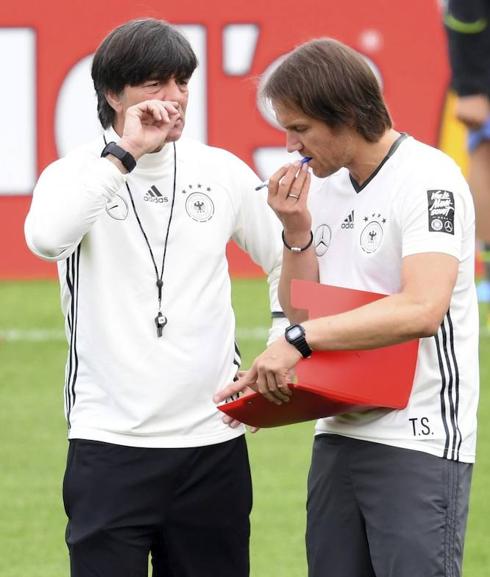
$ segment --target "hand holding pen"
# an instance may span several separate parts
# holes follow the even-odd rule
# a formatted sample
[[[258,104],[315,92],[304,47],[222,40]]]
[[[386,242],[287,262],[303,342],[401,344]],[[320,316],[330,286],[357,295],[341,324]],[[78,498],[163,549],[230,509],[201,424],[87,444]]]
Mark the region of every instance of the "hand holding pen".
[[[306,156],[302,158],[300,162],[300,168],[305,164],[312,160],[312,157],[311,157]],[[260,190],[263,188],[268,186],[269,182],[269,180],[267,180],[265,181],[255,188],[256,191]]]
[[[311,177],[307,162],[296,161],[280,168],[269,178],[267,202],[283,225],[285,247],[289,246],[291,251],[296,253],[298,247],[302,247],[300,253],[307,247],[311,245],[311,215],[308,208],[308,195],[311,182]]]

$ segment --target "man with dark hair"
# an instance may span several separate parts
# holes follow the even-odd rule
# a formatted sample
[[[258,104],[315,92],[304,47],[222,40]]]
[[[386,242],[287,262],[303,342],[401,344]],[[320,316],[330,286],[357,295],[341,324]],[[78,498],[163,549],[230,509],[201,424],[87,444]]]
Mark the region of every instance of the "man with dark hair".
[[[217,402],[250,386],[277,404],[290,400],[286,374],[301,359],[320,351],[376,348],[420,338],[417,367],[408,406],[403,410],[371,409],[318,420],[308,483],[307,524],[307,552],[310,577],[367,577],[460,576],[472,469],[475,453],[478,388],[478,312],[474,279],[474,211],[470,191],[456,164],[443,153],[393,129],[377,80],[362,56],[334,39],[319,39],[304,44],[289,54],[263,85],[262,96],[270,100],[287,138],[287,149],[312,158],[308,164],[319,179],[311,191],[309,170],[297,162],[279,169],[269,181],[269,202],[283,224],[284,252],[279,297],[292,326],[255,360],[249,371],[214,397]],[[385,294],[385,298],[345,313],[305,321],[304,312],[291,307],[289,286],[292,278],[307,279],[325,284]]]
[[[228,152],[181,137],[188,98],[188,82],[198,62],[189,42],[168,23],[152,19],[130,21],[110,32],[94,56],[92,73],[98,99],[98,114],[105,131],[102,136],[48,166],[39,179],[25,227],[28,245],[35,254],[58,263],[69,350],[66,368],[65,405],[70,440],[63,492],[68,521],[66,536],[73,576],[140,577],[147,575],[150,552],[155,577],[248,577],[249,516],[252,500],[250,473],[243,427],[231,428],[222,422],[211,396],[236,376],[240,363],[225,249],[232,238],[268,273],[272,310],[279,312],[276,301],[282,251],[277,221],[263,194],[255,191],[260,180],[243,162]]]

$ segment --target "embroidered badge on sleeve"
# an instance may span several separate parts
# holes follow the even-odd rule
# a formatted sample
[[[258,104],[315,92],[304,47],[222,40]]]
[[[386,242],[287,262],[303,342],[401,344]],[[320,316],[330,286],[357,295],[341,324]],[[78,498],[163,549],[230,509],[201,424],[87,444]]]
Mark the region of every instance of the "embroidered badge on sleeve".
[[[454,196],[451,191],[441,190],[427,190],[428,208],[428,227],[430,232],[444,232],[450,234],[454,234],[454,217],[455,209]]]

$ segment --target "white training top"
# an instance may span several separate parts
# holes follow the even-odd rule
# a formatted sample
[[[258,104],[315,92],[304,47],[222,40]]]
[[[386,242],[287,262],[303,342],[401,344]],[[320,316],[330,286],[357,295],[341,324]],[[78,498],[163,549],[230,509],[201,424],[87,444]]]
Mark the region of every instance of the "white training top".
[[[404,448],[418,450],[449,459],[470,462],[475,460],[476,414],[478,399],[478,309],[474,280],[474,210],[470,191],[458,167],[448,156],[409,137],[401,138],[373,176],[360,189],[351,179],[345,168],[318,183],[309,196],[321,283],[391,295],[400,290],[402,257],[419,253],[438,252],[452,255],[459,260],[459,270],[449,309],[437,334],[433,337],[421,339],[414,383],[408,406],[403,410],[372,410],[362,413],[346,414],[319,420],[316,427],[317,434],[328,432]]]
[[[174,180],[174,145],[168,144],[159,152],[142,156],[133,172],[125,176],[109,161],[99,156],[105,144],[102,137],[48,166],[39,179],[24,230],[30,250],[44,259],[57,260],[69,347],[65,386],[65,408],[70,438],[82,438],[140,447],[179,447],[202,446],[222,442],[243,434],[243,427],[234,430],[222,423],[222,415],[212,401],[213,394],[232,381],[241,360],[235,346],[235,320],[231,302],[231,288],[225,251],[228,241],[233,238],[268,274],[272,311],[281,311],[276,297],[282,250],[280,223],[267,205],[264,192],[254,191],[260,180],[247,165],[229,152],[183,138],[175,143],[176,161],[175,203],[172,211]],[[162,312],[169,321],[158,339],[154,320],[158,311],[157,275],[145,238],[138,224],[126,183],[134,200],[136,211],[149,242],[160,274],[167,230],[170,225],[163,273]],[[119,140],[112,130],[105,132],[106,142]]]

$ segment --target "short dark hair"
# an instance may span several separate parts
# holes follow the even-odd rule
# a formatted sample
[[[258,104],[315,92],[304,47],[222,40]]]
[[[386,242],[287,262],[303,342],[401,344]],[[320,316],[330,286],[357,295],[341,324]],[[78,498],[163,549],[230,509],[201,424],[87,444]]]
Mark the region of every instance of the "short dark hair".
[[[279,102],[298,109],[308,116],[322,121],[333,129],[345,126],[353,128],[369,142],[376,142],[392,124],[388,110],[382,96],[379,84],[374,74],[362,55],[340,42],[330,38],[321,38],[304,43],[288,54],[285,58],[266,80],[260,90],[260,95],[263,99]]]
[[[159,80],[164,82],[174,77],[178,80],[186,80],[190,78],[198,63],[197,58],[188,40],[178,31],[165,21],[149,18],[128,21],[110,32],[101,43],[95,54],[92,65],[92,77],[98,100],[97,108],[99,120],[105,129],[114,123],[115,112],[106,100],[107,90],[119,94],[127,85],[135,86],[149,80]]]

